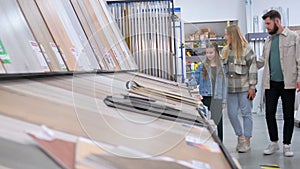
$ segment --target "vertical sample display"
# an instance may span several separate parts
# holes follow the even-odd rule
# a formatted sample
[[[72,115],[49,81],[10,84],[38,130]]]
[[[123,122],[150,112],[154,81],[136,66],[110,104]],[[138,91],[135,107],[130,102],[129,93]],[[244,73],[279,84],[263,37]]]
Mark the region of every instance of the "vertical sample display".
[[[69,1],[53,0],[47,0],[47,5],[52,7],[51,8],[53,13],[56,13],[59,18],[61,25],[66,31],[66,35],[73,46],[66,50],[70,51],[72,55],[75,59],[77,63],[76,67],[80,70],[87,71],[98,69],[100,69],[94,53],[89,43],[77,17],[74,11],[72,6]],[[35,0],[39,3],[37,4],[44,3],[45,3],[45,0],[41,1],[39,0]],[[57,25],[51,25],[51,23],[49,23],[49,27],[56,26]]]
[[[82,1],[78,0],[71,0],[73,6],[82,24],[83,23],[87,23],[83,27],[95,51],[100,51],[102,58],[107,70],[132,70],[137,68],[137,67],[132,58],[129,50],[127,46],[123,37],[121,36],[120,31],[115,24],[106,4],[100,1],[96,0],[86,0]]]
[[[5,46],[5,53],[0,57],[6,57],[4,65],[5,69],[6,69],[7,73],[23,73],[44,72],[46,67],[46,71],[49,71],[49,67],[45,65],[43,60],[45,59],[43,55],[37,55],[33,49],[30,42],[36,41],[16,1],[17,0],[0,0],[1,5],[0,8],[0,37],[2,42],[2,46]]]
[[[71,71],[79,71],[80,69],[76,59],[71,50],[71,49],[75,47],[70,38],[68,35],[67,31],[64,26],[59,16],[56,12],[56,7],[53,7],[51,0],[35,0],[36,3],[45,21],[47,26],[50,31],[52,36],[53,36],[54,42],[56,44],[57,48],[62,56],[64,61],[65,61],[70,72]]]
[[[139,71],[150,75],[171,80],[174,73],[174,64],[172,42],[173,37],[172,32],[170,6],[170,1],[150,1],[148,2],[134,2],[130,3],[126,2],[111,2],[109,5],[111,11],[122,33],[139,68]]]
[[[52,71],[55,72],[67,71],[67,68],[59,53],[57,55],[55,52],[52,48],[51,45],[54,41],[49,30],[48,29],[46,24],[38,9],[34,0],[17,0],[18,4],[19,4],[20,8],[24,15],[30,28],[31,28],[32,32],[35,37],[42,52],[47,60],[49,66]]]
[[[91,3],[87,0],[82,1],[80,0],[72,0],[72,3],[75,5],[73,6],[78,5],[80,11],[88,24],[87,26],[89,27],[90,31],[85,31],[91,33],[87,35],[89,39],[93,39],[96,43],[97,44],[93,46],[97,48],[94,50],[97,50],[101,52],[103,58],[100,60],[103,60],[106,66],[105,70],[121,70],[121,68],[118,62],[112,49],[111,48],[107,38],[105,35],[103,27],[99,21],[98,17],[94,11]]]

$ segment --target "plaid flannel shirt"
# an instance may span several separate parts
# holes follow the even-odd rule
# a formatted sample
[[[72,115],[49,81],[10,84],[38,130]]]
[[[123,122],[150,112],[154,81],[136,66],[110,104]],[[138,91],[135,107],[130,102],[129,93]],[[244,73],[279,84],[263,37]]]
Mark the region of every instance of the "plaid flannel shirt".
[[[234,52],[233,51],[229,49],[229,54],[228,58],[223,60],[226,70],[228,93],[232,93],[245,92],[249,90],[249,88],[253,88],[254,89],[257,83],[257,73],[258,71],[256,63],[256,56],[251,46],[248,44],[244,50],[244,54],[241,61],[236,60],[234,56]],[[229,47],[227,46],[223,49],[222,53]]]

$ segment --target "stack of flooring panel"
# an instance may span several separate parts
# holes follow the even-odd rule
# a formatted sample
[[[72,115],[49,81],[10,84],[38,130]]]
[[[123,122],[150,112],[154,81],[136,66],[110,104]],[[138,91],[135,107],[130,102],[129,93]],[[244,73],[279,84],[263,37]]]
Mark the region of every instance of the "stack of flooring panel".
[[[2,23],[0,26],[0,33],[1,55],[1,59],[7,61],[3,63],[7,73],[17,73],[40,72],[49,72],[50,69],[40,49],[37,45],[37,42],[26,21],[16,1],[17,0],[1,0],[0,13],[0,22]]]
[[[125,87],[128,80],[134,81],[148,88],[157,88],[168,93],[177,93],[187,98],[190,95],[186,89],[178,87],[176,83],[136,73],[118,73],[90,74],[76,74],[73,76],[67,76],[47,77],[28,79],[2,80],[0,84],[0,114],[12,118],[39,125],[45,125],[54,130],[71,134],[77,137],[84,137],[90,140],[105,151],[105,155],[88,149],[79,149],[77,142],[75,148],[75,166],[78,164],[87,168],[99,168],[100,166],[108,168],[129,168],[130,165],[137,166],[145,166],[145,168],[165,168],[166,165],[174,166],[174,168],[196,168],[196,166],[204,166],[211,169],[224,168],[235,168],[226,152],[209,129],[206,123],[196,123],[194,120],[200,118],[195,106],[172,100],[166,97],[165,104],[176,106],[180,111],[176,119],[165,119],[158,116],[153,116],[138,112],[143,110],[135,111],[120,109],[107,106],[103,101],[108,95],[117,98],[128,94],[128,89]],[[164,111],[160,116],[167,116]],[[185,122],[179,119],[186,117]],[[152,159],[157,156],[159,159]],[[76,155],[81,152],[81,156]],[[165,103],[161,101],[160,104]]]
[[[135,60],[139,67],[139,71],[147,74],[166,79],[172,80],[174,71],[174,64],[172,43],[173,43],[172,27],[171,24],[170,1],[158,0],[159,1],[123,2],[110,2],[109,6],[117,23],[117,25],[120,29],[133,55]]]
[[[1,5],[0,20],[3,24],[0,25],[0,58],[1,62],[0,69],[0,73],[24,73],[49,72],[84,71],[105,70],[109,71],[130,70],[135,70],[137,67],[126,44],[124,39],[121,35],[120,31],[115,24],[104,1],[92,0],[77,1],[77,0],[64,1],[58,0],[0,0]]]
[[[130,54],[128,47],[125,42],[124,39],[119,32],[118,28],[116,27],[104,1],[92,0],[87,0],[83,1],[79,0],[71,0],[72,4],[74,8],[77,13],[79,20],[83,23],[83,27],[94,49],[101,52],[99,54],[101,57],[101,63],[104,70],[125,70],[136,69],[136,66]]]

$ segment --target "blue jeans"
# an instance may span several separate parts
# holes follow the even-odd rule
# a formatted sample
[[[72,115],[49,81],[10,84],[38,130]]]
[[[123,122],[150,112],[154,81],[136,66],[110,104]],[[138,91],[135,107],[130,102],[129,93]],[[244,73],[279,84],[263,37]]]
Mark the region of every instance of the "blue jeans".
[[[247,98],[248,92],[242,92],[238,93],[228,93],[227,98],[227,111],[229,119],[234,130],[236,135],[239,136],[243,135],[248,138],[252,137],[253,124],[252,115],[251,108],[252,110],[252,101]],[[243,122],[243,127],[242,129],[241,123],[238,116],[239,110],[241,111]]]

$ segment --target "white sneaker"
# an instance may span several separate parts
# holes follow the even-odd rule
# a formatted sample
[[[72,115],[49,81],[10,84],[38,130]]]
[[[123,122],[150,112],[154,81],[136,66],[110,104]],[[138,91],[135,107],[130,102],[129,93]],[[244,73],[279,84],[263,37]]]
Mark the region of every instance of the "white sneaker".
[[[265,155],[270,155],[274,153],[279,150],[279,147],[277,142],[271,142],[268,146],[263,152]]]
[[[246,153],[250,151],[251,149],[250,144],[245,141],[244,141],[240,147],[239,146],[238,152],[241,153]]]
[[[291,150],[290,145],[284,144],[283,146],[283,150],[284,156],[289,157],[293,157],[294,155],[294,154]]]

